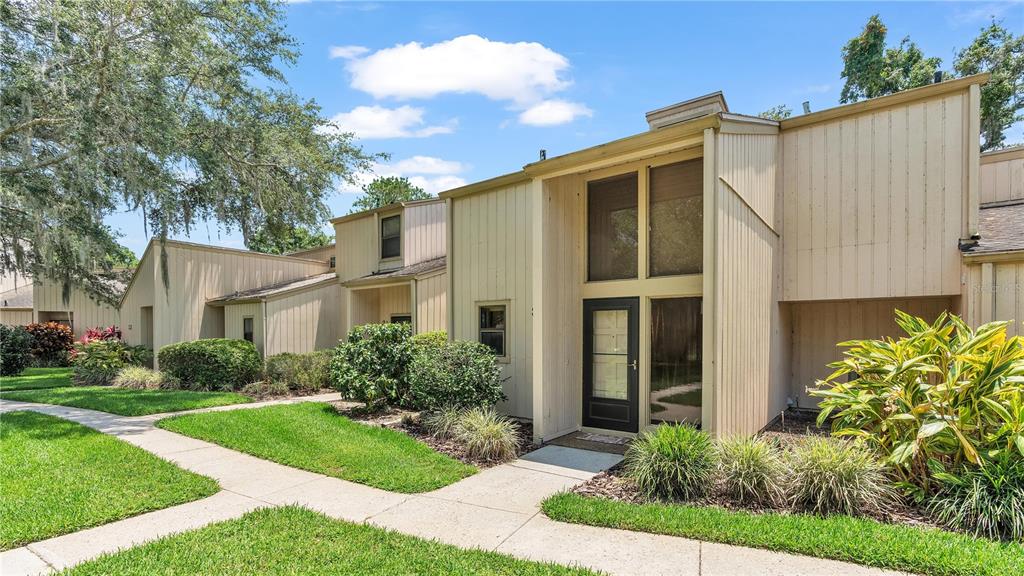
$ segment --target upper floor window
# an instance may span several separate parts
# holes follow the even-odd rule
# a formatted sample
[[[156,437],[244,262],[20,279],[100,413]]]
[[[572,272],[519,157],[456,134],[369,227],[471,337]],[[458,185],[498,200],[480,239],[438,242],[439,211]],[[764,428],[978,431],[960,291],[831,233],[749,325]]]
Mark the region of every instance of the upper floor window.
[[[593,281],[636,278],[638,266],[638,175],[636,172],[590,182],[587,187],[588,280]]]
[[[401,218],[399,214],[381,219],[381,258],[383,259],[399,257],[401,252]]]
[[[703,259],[703,159],[697,159],[651,168],[649,174],[649,274],[651,277],[702,273]]]

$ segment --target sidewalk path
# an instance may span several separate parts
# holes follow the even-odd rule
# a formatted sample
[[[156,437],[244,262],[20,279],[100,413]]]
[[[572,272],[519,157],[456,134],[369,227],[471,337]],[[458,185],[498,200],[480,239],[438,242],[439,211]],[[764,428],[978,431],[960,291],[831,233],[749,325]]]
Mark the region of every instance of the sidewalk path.
[[[240,516],[258,507],[298,504],[339,519],[370,524],[463,547],[492,550],[521,558],[584,566],[617,575],[752,576],[882,576],[899,574],[847,563],[659,535],[561,523],[550,520],[539,512],[539,504],[549,495],[575,486],[618,461],[619,456],[556,446],[548,446],[435,491],[416,495],[397,494],[266,461],[212,444],[156,428],[153,423],[169,415],[127,417],[71,407],[2,401],[0,411],[31,410],[70,420],[115,436],[189,470],[216,479],[223,490],[211,497],[43,541],[0,553],[0,573],[6,576],[38,574],[60,570],[103,554],[172,534]],[[218,407],[207,410],[245,409],[295,400]],[[299,400],[336,400],[335,394]]]

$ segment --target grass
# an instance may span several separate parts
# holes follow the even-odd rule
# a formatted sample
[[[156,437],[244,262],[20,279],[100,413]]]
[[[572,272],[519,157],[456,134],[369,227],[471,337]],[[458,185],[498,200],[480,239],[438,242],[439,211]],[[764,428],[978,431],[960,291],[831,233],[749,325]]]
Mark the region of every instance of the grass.
[[[756,514],[711,507],[659,504],[635,504],[563,493],[551,497],[543,503],[543,511],[552,519],[567,522],[678,536],[694,539],[801,554],[935,576],[992,576],[1024,573],[1024,547],[1014,543],[1001,543],[940,530],[885,524],[872,520],[845,516],[817,517],[808,515],[771,513]]]
[[[0,391],[10,391],[64,387],[71,386],[71,368],[27,368],[21,375],[8,377],[0,377]]]
[[[184,415],[163,420],[158,423],[161,428],[211,442],[275,462],[395,492],[414,493],[432,490],[452,483],[475,473],[477,469],[435,451],[426,445],[398,431],[358,423],[339,415],[332,406],[321,403],[302,403],[241,410]]]
[[[99,386],[84,386],[2,392],[2,399],[77,407],[128,416],[137,416],[251,402],[250,398],[241,394],[229,392],[198,392],[179,390],[138,390]]]
[[[219,490],[214,480],[185,471],[136,447],[73,422],[33,412],[16,411],[3,414],[0,429],[0,549],[9,549],[28,543],[209,496]]]
[[[237,519],[210,525],[198,530],[172,536],[84,563],[66,573],[75,576],[103,575],[198,574],[237,575],[258,574],[330,574],[387,575],[392,574],[445,575],[449,574],[551,576],[594,574],[587,570],[520,560],[492,552],[477,550],[464,550],[448,545],[404,535],[370,526],[335,520],[302,508],[284,507],[253,511]]]

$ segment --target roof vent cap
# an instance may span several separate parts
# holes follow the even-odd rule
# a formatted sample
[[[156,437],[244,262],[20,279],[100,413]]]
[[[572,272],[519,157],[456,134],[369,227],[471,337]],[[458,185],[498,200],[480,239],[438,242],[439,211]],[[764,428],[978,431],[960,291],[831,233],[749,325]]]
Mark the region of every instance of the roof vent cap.
[[[651,130],[654,130],[681,123],[695,118],[729,111],[722,91],[717,91],[712,93],[651,111],[646,113],[646,119]]]

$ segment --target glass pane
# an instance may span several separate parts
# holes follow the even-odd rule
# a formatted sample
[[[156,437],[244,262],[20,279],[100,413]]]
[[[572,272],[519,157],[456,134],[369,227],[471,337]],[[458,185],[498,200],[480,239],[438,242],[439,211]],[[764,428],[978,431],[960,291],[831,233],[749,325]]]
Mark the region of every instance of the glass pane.
[[[699,423],[701,415],[702,373],[702,335],[701,298],[652,299],[651,380],[650,405],[652,422],[662,421]]]
[[[388,217],[381,220],[382,232],[382,237],[400,236],[400,216],[391,216],[393,217]]]
[[[384,258],[400,257],[400,238],[395,237],[393,238],[387,238],[382,241],[382,248],[381,257]]]
[[[703,217],[702,212],[703,190],[703,159],[688,161],[650,169],[649,219],[650,231],[650,261],[649,272],[651,276],[693,274],[702,272],[703,246]]]
[[[496,331],[480,332],[480,342],[485,345],[491,348],[497,356],[505,356],[504,337],[504,332]]]
[[[503,305],[496,307],[487,307],[481,308],[481,312],[480,329],[496,329],[503,330],[505,327],[505,309]]]
[[[400,323],[411,324],[411,316],[405,315],[397,315],[391,317],[391,323]]]
[[[592,281],[601,280],[636,278],[637,274],[638,224],[637,173],[625,175],[588,183],[588,279]]]
[[[253,342],[254,336],[253,322],[253,318],[247,317],[243,319],[243,339],[250,342]]]
[[[628,310],[598,310],[593,312],[592,393],[594,397],[625,400],[628,398]]]

